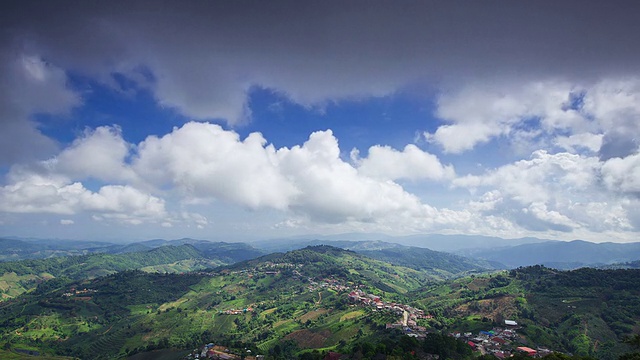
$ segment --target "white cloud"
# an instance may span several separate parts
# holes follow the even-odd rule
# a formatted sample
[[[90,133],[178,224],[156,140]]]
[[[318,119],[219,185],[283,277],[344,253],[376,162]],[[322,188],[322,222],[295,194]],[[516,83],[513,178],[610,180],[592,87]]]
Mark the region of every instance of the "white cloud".
[[[296,211],[300,211],[320,220],[331,222],[338,222],[346,220],[372,221],[394,212],[409,212],[418,210],[421,206],[418,198],[404,191],[402,187],[391,181],[376,180],[358,174],[358,170],[340,158],[340,151],[337,140],[330,131],[312,133],[308,141],[301,146],[279,149],[277,153],[280,168],[285,177],[300,191],[291,198],[290,208]]]
[[[634,191],[633,172],[636,168],[635,159],[631,156],[624,159],[611,159],[605,162],[594,156],[590,157],[567,153],[550,154],[543,151],[536,151],[530,159],[502,166],[478,176],[466,176],[455,179],[452,184],[472,190],[479,189],[489,189],[482,196],[469,202],[469,208],[487,216],[496,215],[512,221],[524,228],[536,232],[548,231],[573,232],[584,235],[589,232],[602,233],[609,231],[620,233],[634,229],[631,220],[634,215],[628,204],[635,198]]]
[[[176,199],[183,207],[222,201],[230,206],[238,205],[257,211],[274,209],[299,218],[299,224],[308,223],[346,224],[387,228],[426,229],[447,229],[469,221],[470,213],[430,207],[391,179],[398,178],[446,180],[455,176],[452,166],[443,166],[435,156],[410,145],[401,152],[388,147],[376,146],[371,148],[368,157],[359,159],[359,168],[342,159],[338,141],[330,130],[314,132],[305,143],[293,147],[276,149],[256,132],[241,140],[238,134],[213,124],[191,122],[161,137],[151,136],[136,146],[125,143],[118,128],[103,127],[85,133],[57,156],[33,166],[14,167],[8,177],[9,184],[1,188],[2,212],[73,214],[88,212],[98,221],[108,220],[131,224],[150,222],[166,227],[182,223],[204,228],[209,224],[207,218],[199,214],[184,211],[176,213],[166,210],[166,198],[170,198],[174,207]],[[87,190],[82,179],[97,179],[104,183],[95,191]],[[150,194],[138,189],[150,189]]]
[[[602,175],[603,181],[610,190],[614,192],[618,192],[640,194],[640,154],[637,153],[623,158],[611,158],[604,163],[602,169]]]
[[[545,202],[549,200],[549,189],[553,189],[567,193],[583,194],[596,182],[599,166],[598,158],[591,157],[584,157],[579,155],[566,153],[550,154],[545,151],[541,150],[533,153],[530,160],[523,160],[500,167],[481,176],[465,176],[454,180],[453,185],[469,188],[475,188],[485,186],[498,187],[504,195],[508,195],[524,204],[527,204],[540,201]]]
[[[191,122],[160,138],[153,136],[149,137],[139,145],[137,155],[133,160],[133,168],[139,176],[159,187],[168,186],[177,188],[185,198],[218,199],[238,203],[251,208],[270,207],[282,209],[286,208],[288,199],[297,191],[278,170],[275,149],[270,145],[266,146],[266,141],[261,134],[254,133],[241,141],[237,133],[223,130],[220,126],[206,123],[197,123]]]
[[[605,160],[616,157],[622,158],[628,155],[635,153],[640,145],[640,110],[640,78],[635,76],[622,79],[609,78],[598,83],[584,96],[584,109],[599,126],[604,134],[600,151],[600,157]]]
[[[560,136],[556,137],[554,145],[572,153],[578,153],[581,149],[586,149],[596,154],[600,149],[602,145],[603,138],[603,134],[581,133],[568,136]]]
[[[69,219],[61,219],[60,222],[61,225],[73,225],[75,222],[73,220]]]
[[[524,236],[542,232],[551,237],[566,233],[579,235],[610,232],[616,234],[639,229],[640,207],[636,199],[640,186],[635,180],[640,164],[638,154],[603,161],[592,151],[586,154],[537,150],[527,159],[504,165],[480,175],[456,176],[452,165],[443,165],[438,157],[409,144],[402,151],[378,144],[370,148],[367,157],[361,158],[355,149],[350,162],[342,158],[338,140],[330,130],[313,132],[304,144],[276,149],[259,132],[242,139],[237,133],[209,123],[190,122],[162,136],[151,136],[139,144],[127,144],[117,127],[102,127],[86,132],[56,156],[32,166],[14,166],[6,178],[7,184],[0,188],[0,211],[5,213],[73,215],[87,213],[96,221],[135,225],[150,224],[166,230],[172,229],[220,227],[209,205],[214,204],[220,208],[240,206],[252,213],[273,211],[278,214],[269,225],[276,229],[301,229],[320,232],[363,231],[398,233],[438,232]],[[436,181],[440,187],[450,181],[455,188],[465,188],[481,195],[439,208],[429,205],[430,198],[421,199],[397,183],[395,179],[407,179],[423,188]],[[573,137],[565,145],[574,147],[578,137]],[[198,207],[198,213],[188,211],[190,207]]]
[[[335,223],[349,220],[358,221],[375,221],[395,211],[414,212],[422,208],[419,199],[403,190],[401,186],[391,181],[379,180],[360,174],[356,168],[341,159],[337,140],[330,131],[312,133],[304,144],[290,148],[275,149],[272,145],[268,145],[262,135],[255,133],[241,140],[236,132],[222,130],[221,126],[205,123],[189,123],[160,138],[150,137],[140,144],[132,166],[138,175],[159,187],[176,188],[188,202],[215,199],[245,206],[252,209],[270,208],[296,212],[316,220]],[[431,157],[427,157],[428,161],[434,162]]]
[[[409,144],[401,151],[399,151],[387,146],[374,146],[369,149],[367,158],[361,160],[355,152],[351,158],[358,164],[358,172],[366,176],[381,179],[395,180],[402,179],[417,180],[421,179],[440,180],[452,179],[455,175],[454,166],[441,164],[437,156],[423,151],[413,144]]]
[[[450,123],[439,127],[433,134],[425,133],[426,138],[441,145],[446,152],[459,153],[473,149],[476,145],[485,143],[496,137],[505,136],[518,139],[534,138],[545,132],[552,135],[557,131],[586,131],[593,127],[580,111],[571,106],[572,97],[583,90],[564,82],[547,81],[525,83],[468,85],[454,93],[445,93],[440,96],[438,103],[437,116]]]
[[[166,210],[162,199],[143,193],[136,189],[129,186],[109,185],[101,187],[96,193],[87,189],[79,182],[71,182],[59,176],[43,176],[32,173],[23,174],[20,180],[0,188],[0,211],[14,213],[45,213],[73,215],[83,212],[97,213],[99,217],[112,218],[131,223],[140,223],[144,221],[156,221],[166,216]]]
[[[275,149],[257,132],[241,140],[236,132],[223,130],[219,125],[192,122],[162,137],[149,137],[137,147],[138,151],[132,161],[132,167],[138,176],[160,188],[176,189],[186,203],[194,204],[209,200],[220,200],[257,210],[266,208],[292,212],[316,221],[334,223],[350,221],[361,222],[378,222],[397,213],[418,216],[424,216],[424,206],[417,197],[409,193],[389,178],[414,176],[441,179],[454,176],[452,166],[442,166],[436,157],[409,145],[402,153],[385,147],[373,147],[368,158],[360,159],[361,165],[358,169],[341,159],[338,142],[330,130],[314,132],[304,144],[288,148]],[[386,156],[405,158],[408,163],[394,169],[382,169]]]
[[[74,179],[85,179],[92,178],[104,181],[132,181],[136,177],[124,162],[130,151],[130,146],[122,137],[120,128],[116,126],[110,127],[103,126],[93,130],[87,130],[68,147],[57,156],[52,158],[45,163],[46,167]]]
[[[586,84],[581,84],[550,80],[533,82],[517,81],[509,83],[468,84],[455,91],[441,93],[436,114],[446,122],[433,132],[424,134],[427,140],[439,144],[447,153],[461,153],[496,139],[507,142],[520,154],[555,146],[574,153],[597,152],[603,161],[617,156],[622,158],[635,152],[639,145],[640,131],[640,80],[636,76],[623,79],[607,78]]]
[[[568,217],[555,210],[548,210],[547,205],[543,203],[536,202],[530,204],[527,208],[523,209],[524,214],[530,213],[538,219],[549,224],[551,228],[562,229],[561,231],[568,231],[574,228],[579,226]]]

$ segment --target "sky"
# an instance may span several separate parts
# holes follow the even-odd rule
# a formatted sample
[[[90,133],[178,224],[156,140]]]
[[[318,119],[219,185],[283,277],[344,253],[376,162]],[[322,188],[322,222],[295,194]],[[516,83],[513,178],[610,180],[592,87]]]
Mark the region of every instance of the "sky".
[[[547,239],[634,242],[640,230],[640,7],[636,1],[320,1],[88,1],[3,1],[0,7],[0,236],[101,240],[127,240],[186,237],[236,241],[298,236],[309,234],[376,233],[392,235],[429,234],[466,234],[515,238],[529,236]]]

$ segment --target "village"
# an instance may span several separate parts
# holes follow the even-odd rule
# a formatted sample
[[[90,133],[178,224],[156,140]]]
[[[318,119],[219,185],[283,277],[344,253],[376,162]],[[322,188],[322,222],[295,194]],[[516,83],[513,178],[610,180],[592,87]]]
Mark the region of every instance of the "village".
[[[252,355],[250,350],[246,350],[246,354],[242,356],[231,353],[227,347],[220,345],[214,345],[212,342],[203,346],[202,348],[194,350],[184,358],[189,360],[196,359],[205,359],[228,360],[237,360],[241,359],[248,360],[263,360],[265,355]]]
[[[511,344],[520,342],[521,340],[516,330],[519,328],[516,322],[511,320],[505,320],[505,327],[495,327],[488,331],[481,331],[477,334],[456,332],[449,334],[454,337],[466,341],[469,346],[475,351],[485,354],[493,355],[499,359],[503,359],[511,357],[514,353],[522,353],[534,358],[540,358],[552,353],[554,351],[544,348],[533,349],[525,346],[514,346]]]
[[[552,353],[550,349],[542,348],[533,349],[525,346],[513,346],[512,344],[523,341],[517,333],[520,328],[517,322],[513,320],[504,320],[504,327],[495,327],[487,331],[480,331],[479,334],[454,332],[448,335],[464,341],[474,350],[483,355],[488,354],[500,359],[510,358],[514,353],[522,353],[534,358],[540,358]],[[417,325],[417,319],[433,319],[432,315],[423,313],[424,311],[407,305],[391,302],[385,302],[377,295],[369,294],[357,289],[348,294],[349,302],[356,304],[372,307],[372,311],[390,311],[401,317],[397,322],[386,324],[386,329],[398,329],[404,332],[408,337],[424,338],[428,332],[426,327]]]

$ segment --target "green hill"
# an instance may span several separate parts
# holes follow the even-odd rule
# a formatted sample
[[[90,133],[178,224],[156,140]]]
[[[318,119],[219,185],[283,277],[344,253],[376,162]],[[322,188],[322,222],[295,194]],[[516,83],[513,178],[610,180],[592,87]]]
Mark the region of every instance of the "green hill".
[[[435,316],[430,326],[463,332],[489,330],[494,326],[504,326],[504,319],[516,320],[520,324],[521,344],[533,347],[545,347],[582,356],[593,356],[599,359],[617,359],[619,355],[630,350],[621,340],[637,331],[640,326],[640,270],[601,270],[586,268],[570,271],[560,271],[539,266],[520,268],[499,274],[463,278],[425,288],[409,294],[416,299],[416,305],[429,309]]]
[[[0,263],[0,293],[3,299],[12,298],[24,292],[34,288],[37,284],[54,278],[87,279],[106,275],[125,270],[136,269],[144,269],[148,271],[174,272],[187,271],[225,264],[221,261],[207,259],[196,249],[190,245],[166,246],[142,252],[136,252],[120,254],[94,254],[78,256],[56,257],[44,259],[27,260]]]
[[[321,359],[327,351],[336,351],[357,358],[424,358],[429,354],[438,354],[442,358],[467,359],[473,356],[468,345],[443,335],[455,331],[476,333],[504,326],[504,319],[516,320],[519,325],[516,336],[505,347],[513,350],[516,346],[545,347],[559,351],[609,360],[629,350],[621,340],[640,328],[640,270],[606,270],[584,269],[567,272],[537,266],[484,275],[477,274],[444,282],[425,272],[373,259],[358,253],[329,246],[312,246],[285,253],[275,253],[210,270],[181,274],[166,274],[125,271],[91,279],[60,276],[40,284],[35,290],[0,303],[0,347],[7,349],[27,349],[48,355],[73,356],[85,359],[110,359],[145,353],[161,349],[191,350],[209,342],[221,344],[237,353],[265,354],[270,359]],[[171,254],[195,255],[196,248],[186,245],[178,247],[165,246],[155,249],[154,257],[160,262],[174,259]],[[423,340],[407,337],[405,332],[421,334]],[[129,259],[141,266],[144,254]],[[403,330],[403,317],[412,330]]]
[[[479,272],[485,272],[489,270],[504,269],[505,267],[499,263],[480,260],[475,260],[451,254],[431,250],[425,248],[398,246],[399,247],[371,250],[357,250],[357,252],[372,258],[399,265],[423,271],[431,275],[446,278],[456,277],[466,273]]]
[[[0,305],[0,328],[7,347],[32,346],[46,352],[90,358],[112,358],[159,348],[175,347],[186,349],[211,341],[248,347],[255,353],[302,351],[306,349],[332,349],[343,348],[350,343],[378,337],[387,322],[398,321],[399,315],[372,312],[375,307],[355,305],[349,301],[349,293],[357,289],[363,293],[397,304],[409,301],[406,295],[430,280],[423,272],[374,260],[353,252],[325,246],[318,246],[285,253],[273,254],[218,269],[209,273],[175,274],[154,274],[128,271],[89,280],[74,281],[61,279],[45,282],[34,291]]]
[[[273,244],[265,243],[258,243],[262,248],[276,251],[291,250],[310,246],[327,245],[354,251],[371,258],[411,268],[425,272],[434,277],[443,279],[455,277],[474,272],[482,272],[499,269],[507,269],[504,265],[496,261],[490,261],[479,259],[474,259],[421,247],[409,246],[377,240],[361,240],[357,241],[341,240],[308,240],[302,241],[277,242]]]

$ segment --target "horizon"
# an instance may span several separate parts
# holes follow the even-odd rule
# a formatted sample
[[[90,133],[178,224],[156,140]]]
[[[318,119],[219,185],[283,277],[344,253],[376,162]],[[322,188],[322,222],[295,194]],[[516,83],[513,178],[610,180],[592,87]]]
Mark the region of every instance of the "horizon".
[[[255,3],[217,1],[176,3],[135,2],[119,4],[63,1],[48,3],[12,0],[2,4],[0,37],[0,237],[63,238],[78,240],[189,238],[239,242],[316,235],[381,233],[390,236],[452,234],[518,239],[526,237],[566,241],[635,243],[640,225],[640,47],[630,34],[640,33],[636,2],[601,4],[592,2],[469,4],[463,7],[445,3],[327,2],[307,4],[291,1]]]
[[[448,238],[457,242],[462,241],[472,241],[482,239],[496,239],[516,243],[510,246],[551,242],[585,242],[595,244],[629,244],[640,243],[640,241],[614,242],[610,241],[592,241],[581,239],[560,240],[526,236],[528,237],[509,238],[481,235],[455,234],[418,234],[395,236],[384,234],[350,233],[328,235],[314,234],[297,235],[285,237],[242,239],[228,240],[217,238],[195,238],[191,237],[169,238],[158,237],[154,238],[124,239],[86,239],[39,237],[26,237],[6,235],[0,236],[0,240],[39,241],[84,242],[95,242],[111,244],[131,244],[154,241],[165,241],[170,242],[175,241],[188,240],[212,242],[253,244],[258,243],[267,243],[271,241],[284,242],[290,241],[292,243],[308,241],[347,242],[378,242],[427,248],[426,243],[424,247],[417,243],[406,245],[408,241],[417,241],[421,238],[432,241],[436,238]]]

